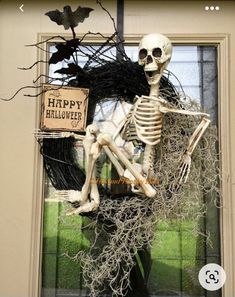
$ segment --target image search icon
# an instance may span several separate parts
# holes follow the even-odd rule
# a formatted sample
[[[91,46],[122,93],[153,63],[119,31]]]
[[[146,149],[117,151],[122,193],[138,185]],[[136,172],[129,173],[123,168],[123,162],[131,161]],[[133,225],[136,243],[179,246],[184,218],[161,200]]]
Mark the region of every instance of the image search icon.
[[[210,263],[202,267],[199,273],[198,277],[200,285],[205,289],[209,291],[215,291],[221,289],[224,284],[226,280],[226,274],[223,268],[219,265],[214,263]]]

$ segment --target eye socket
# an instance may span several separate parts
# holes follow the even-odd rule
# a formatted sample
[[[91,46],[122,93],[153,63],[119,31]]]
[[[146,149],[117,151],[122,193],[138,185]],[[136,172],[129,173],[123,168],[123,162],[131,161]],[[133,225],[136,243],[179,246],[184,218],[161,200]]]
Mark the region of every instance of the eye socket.
[[[154,48],[152,52],[152,55],[157,58],[161,57],[162,55],[162,50],[159,48]]]
[[[143,59],[147,57],[147,50],[145,49],[141,49],[139,52],[139,59]]]

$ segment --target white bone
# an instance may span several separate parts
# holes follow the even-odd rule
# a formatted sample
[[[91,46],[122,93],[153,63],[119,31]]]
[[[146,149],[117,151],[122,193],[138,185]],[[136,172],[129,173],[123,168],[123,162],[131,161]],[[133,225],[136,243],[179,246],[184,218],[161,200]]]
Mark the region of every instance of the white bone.
[[[135,193],[142,193],[141,189],[137,183],[136,185],[136,180],[135,178],[127,168],[124,173],[124,177],[128,179],[131,186],[131,191]],[[138,171],[140,174],[142,170],[142,168],[141,164],[135,163],[133,163],[133,165],[136,171]]]
[[[124,176],[124,170],[120,163],[119,163],[117,159],[112,153],[108,147],[109,146],[103,146],[104,149],[107,155],[112,163],[116,169],[118,174],[120,177]]]
[[[208,114],[204,113],[178,109],[173,107],[164,99],[159,96],[159,83],[164,71],[171,59],[172,47],[169,39],[161,34],[149,34],[142,39],[139,46],[139,64],[143,66],[147,80],[150,86],[150,96],[136,96],[136,100],[134,105],[130,110],[126,117],[120,122],[114,137],[107,133],[101,133],[95,124],[88,126],[86,130],[86,135],[83,141],[86,155],[86,180],[79,197],[80,207],[71,211],[69,215],[96,210],[99,204],[99,195],[97,186],[91,185],[91,179],[95,177],[95,164],[102,148],[110,159],[120,176],[125,176],[135,183],[132,187],[133,192],[143,193],[148,197],[155,197],[156,191],[148,182],[148,177],[153,176],[153,154],[156,146],[161,140],[162,126],[164,114],[169,112],[202,117],[201,122],[189,140],[189,143],[184,155],[182,156],[179,167],[179,175],[171,189],[178,190],[181,184],[187,180],[190,171],[191,161],[191,155],[210,122]],[[142,168],[137,164],[132,164],[115,143],[114,140],[119,135],[119,131],[122,138],[127,141],[140,141],[146,144],[143,160]],[[74,193],[71,193],[69,199],[73,199]],[[119,161],[126,167],[125,171]],[[90,193],[90,202],[87,198]],[[136,191],[136,182],[138,183]]]
[[[98,157],[100,153],[100,149],[98,144],[97,144],[95,135],[99,130],[96,125],[92,124],[87,127],[86,131],[86,135],[83,141],[83,145],[85,153],[85,161],[86,179],[81,192],[79,195],[79,202],[81,206],[77,208],[67,212],[66,215],[71,215],[78,214],[82,212],[86,212],[94,210],[98,207],[99,203],[99,195],[98,191],[97,184],[94,182],[96,178],[95,173],[95,162]],[[91,202],[88,198],[89,193]]]
[[[180,166],[179,175],[179,184],[184,183],[186,183],[190,172],[191,162],[191,156],[197,145],[202,136],[210,123],[210,120],[206,118],[202,118],[201,122],[192,135],[189,140],[189,143],[185,153],[182,157]]]
[[[142,171],[143,173],[147,178],[148,179],[152,179],[154,174],[153,165],[153,159],[155,148],[155,146],[146,144],[144,155],[142,167]]]
[[[80,191],[72,190],[57,190],[55,194],[57,198],[61,201],[75,202],[79,202],[81,199],[81,193]]]
[[[52,138],[54,139],[59,138],[63,138],[74,137],[74,138],[79,140],[83,140],[85,136],[73,133],[74,132],[65,132],[61,131],[55,132],[46,131],[42,131],[39,129],[35,129],[34,133],[33,133],[36,138],[39,139],[47,139]]]
[[[194,150],[202,136],[209,125],[211,121],[207,118],[202,118],[202,119],[199,125],[196,129],[193,134],[190,138],[189,140],[189,144],[187,149],[187,153],[191,156]]]
[[[156,195],[156,191],[150,186],[146,180],[134,167],[131,163],[121,151],[117,146],[110,135],[108,134],[102,133],[97,136],[97,140],[101,146],[107,145],[111,151],[115,154],[135,178],[138,183],[147,197],[153,197]]]
[[[147,80],[151,88],[150,95],[159,96],[159,89],[157,85],[160,81],[162,75],[167,66],[170,61],[172,52],[172,46],[170,40],[165,36],[161,34],[157,33],[152,33],[143,37],[139,45],[139,61],[138,59],[139,65],[143,66]]]

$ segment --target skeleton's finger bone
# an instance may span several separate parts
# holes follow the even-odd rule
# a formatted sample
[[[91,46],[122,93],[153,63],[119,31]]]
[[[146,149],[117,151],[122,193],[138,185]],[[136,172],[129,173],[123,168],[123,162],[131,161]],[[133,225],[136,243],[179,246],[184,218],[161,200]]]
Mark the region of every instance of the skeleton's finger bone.
[[[187,169],[188,165],[187,163],[184,163],[180,170],[179,174],[181,178],[182,179],[185,175],[185,173]]]
[[[180,178],[178,183],[181,184],[182,184],[184,179],[185,173],[186,168],[185,170],[184,168],[184,171],[180,174]]]
[[[181,174],[180,175],[180,179],[179,183],[181,184],[182,182],[185,183],[186,183],[190,170],[190,163],[186,163],[182,168]]]
[[[186,176],[185,174],[184,183],[186,183],[187,182],[190,171],[190,166],[188,166]]]

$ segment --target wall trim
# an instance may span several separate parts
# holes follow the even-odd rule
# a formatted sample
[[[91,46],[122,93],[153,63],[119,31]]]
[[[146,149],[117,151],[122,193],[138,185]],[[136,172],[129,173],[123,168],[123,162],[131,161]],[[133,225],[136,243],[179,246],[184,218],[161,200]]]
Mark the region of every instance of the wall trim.
[[[166,34],[171,40],[173,44],[182,45],[218,45],[218,108],[219,130],[221,156],[222,182],[222,207],[220,213],[221,245],[221,261],[227,275],[227,279],[222,291],[224,297],[233,296],[235,289],[235,256],[234,254],[235,246],[235,216],[231,216],[235,212],[235,207],[232,202],[231,171],[230,162],[231,158],[230,145],[230,96],[229,42],[229,34]],[[31,249],[29,284],[29,292],[28,296],[33,297],[40,297],[41,281],[41,263],[43,207],[43,173],[42,158],[39,152],[39,146],[35,141],[35,157],[34,166],[35,170],[34,187],[34,200],[32,212]],[[131,35],[125,35],[125,42],[128,44],[138,44],[142,35],[135,34]],[[38,36],[38,42],[44,41],[54,36],[58,36],[57,34],[49,33],[40,33]],[[37,100],[35,129],[39,127],[40,117],[40,100]],[[93,44],[100,43],[101,39],[97,36],[87,36],[86,41]],[[47,73],[46,66],[44,64],[38,68],[38,74]],[[38,51],[38,59],[46,60],[46,53]],[[71,34],[60,34],[67,39],[72,38]],[[51,41],[56,42],[61,41],[61,39],[57,38]],[[47,51],[47,46],[42,44],[43,49]],[[108,37],[111,34],[103,34]]]

